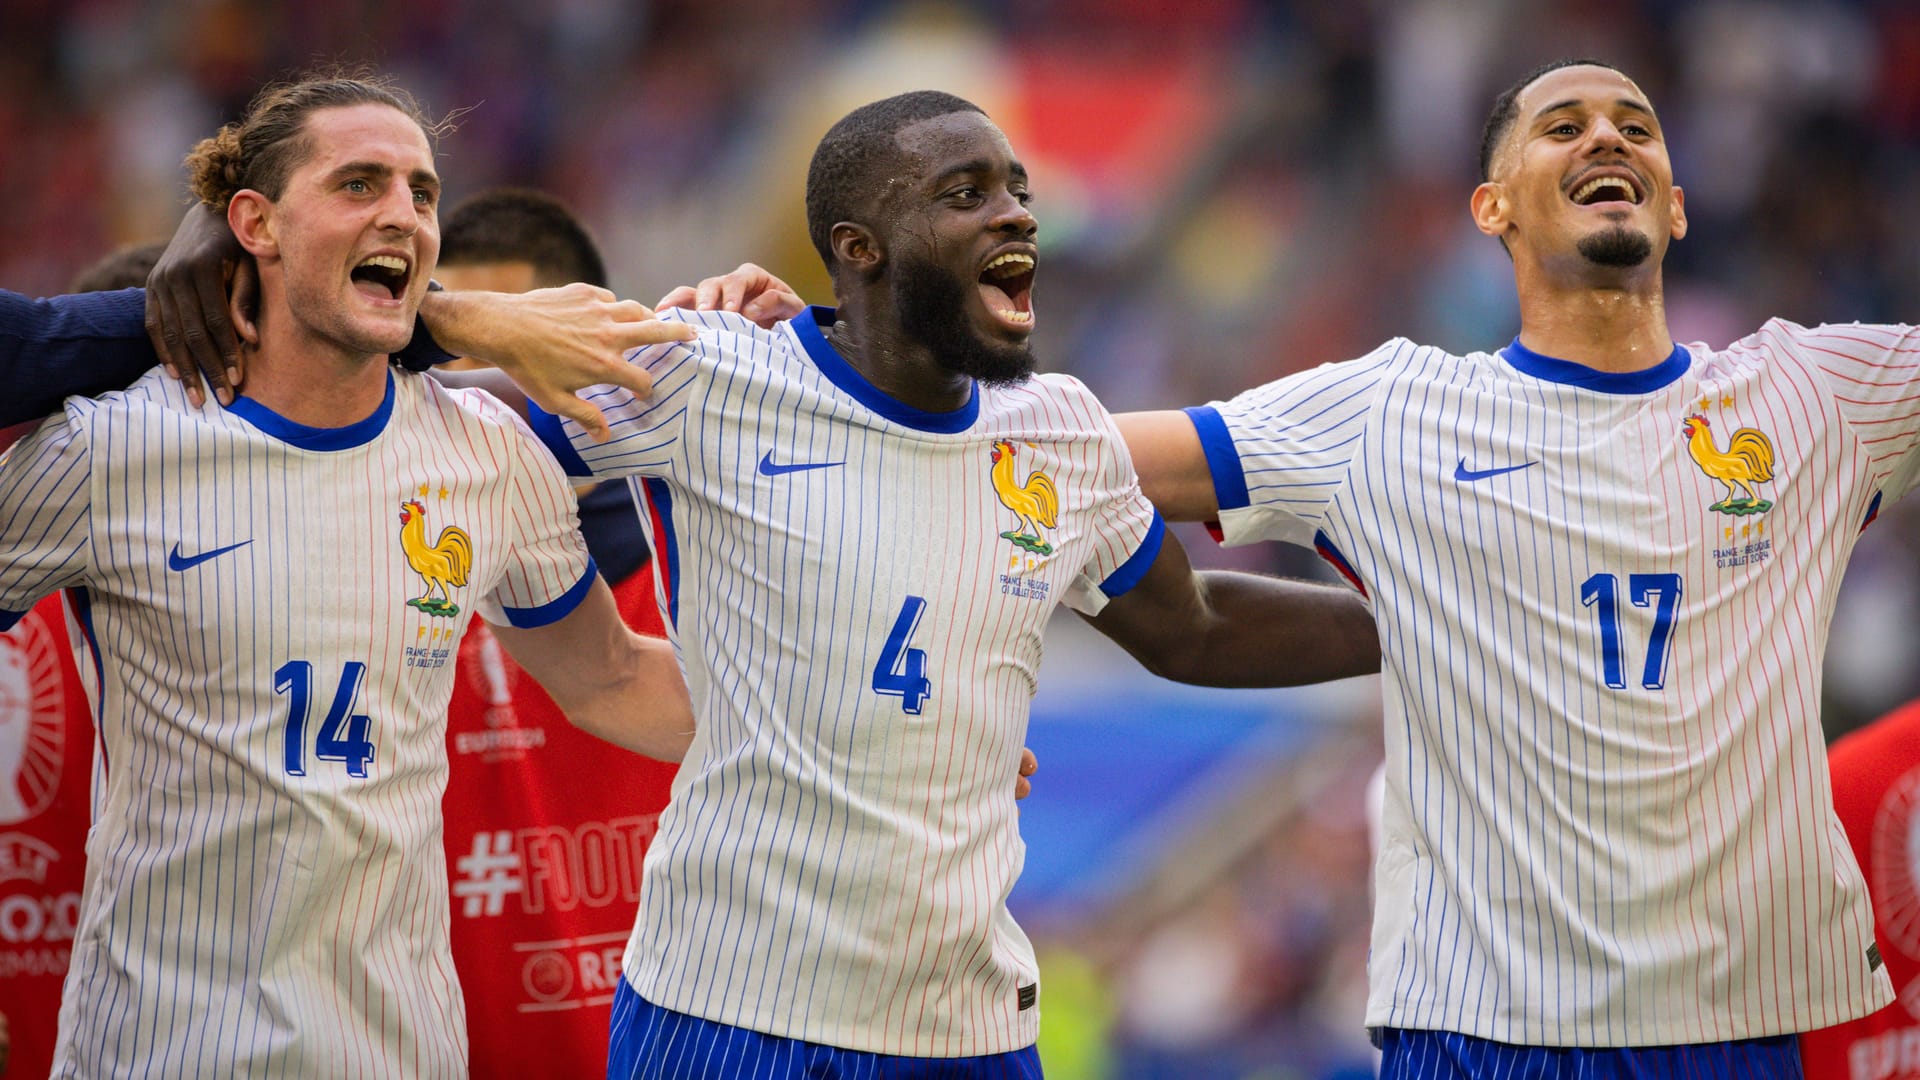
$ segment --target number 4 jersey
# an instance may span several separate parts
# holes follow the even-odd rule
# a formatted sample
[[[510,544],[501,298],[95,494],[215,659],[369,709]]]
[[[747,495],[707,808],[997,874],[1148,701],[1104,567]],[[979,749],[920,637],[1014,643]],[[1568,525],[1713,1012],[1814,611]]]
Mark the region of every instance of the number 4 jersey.
[[[439,805],[447,773],[445,718],[458,642],[471,615],[535,626],[570,612],[593,580],[565,478],[509,412],[479,393],[447,392],[425,377],[389,374],[385,400],[369,419],[342,429],[303,428],[242,397],[232,408],[190,406],[181,387],[157,369],[124,392],[76,399],[0,460],[0,610],[22,612],[39,596],[66,587],[92,654],[81,659],[97,683],[100,760],[82,908],[61,1017],[56,1075],[454,1076],[466,1073],[465,1019],[449,952]]]
[[[1604,1046],[1698,1043],[1785,1033],[1837,1023],[1890,1001],[1864,885],[1833,810],[1819,719],[1822,655],[1841,574],[1860,530],[1882,504],[1913,488],[1920,465],[1920,344],[1906,327],[1772,324],[1729,349],[1680,348],[1650,370],[1610,375],[1513,347],[1461,357],[1396,339],[1363,359],[1302,373],[1191,413],[1211,465],[1227,542],[1277,539],[1313,546],[1372,598],[1384,652],[1387,787],[1370,966],[1369,1025],[1455,1031],[1512,1044]]]
[[[1004,906],[1024,859],[1013,792],[1048,617],[1062,600],[1090,612],[1133,585],[1156,556],[1163,533],[1110,418],[1080,382],[1046,374],[1007,388],[980,387],[959,411],[929,414],[889,399],[838,356],[819,330],[833,312],[816,308],[768,332],[733,314],[664,312],[703,327],[696,341],[635,354],[655,379],[648,401],[609,387],[596,399],[614,428],[605,444],[536,414],[535,426],[572,472],[643,475],[663,602],[700,720],[646,860],[640,913],[625,961],[626,979],[643,998],[669,1009],[757,1031],[857,1050],[939,1057],[1001,1053],[1034,1043],[1039,987],[1031,948]]]

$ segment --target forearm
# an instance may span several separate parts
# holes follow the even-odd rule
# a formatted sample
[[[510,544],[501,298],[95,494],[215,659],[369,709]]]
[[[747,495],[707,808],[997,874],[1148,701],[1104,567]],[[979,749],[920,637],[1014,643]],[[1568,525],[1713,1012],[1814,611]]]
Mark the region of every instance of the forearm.
[[[66,396],[97,394],[126,387],[159,362],[144,329],[144,290],[87,293],[36,300],[0,289],[0,368],[10,392],[0,396],[0,427],[30,420],[56,412]]]
[[[1183,672],[1183,681],[1222,686],[1276,686],[1304,684],[1377,673],[1380,669],[1380,649],[1374,616],[1354,590],[1344,586],[1223,571],[1207,571],[1197,576],[1213,613]]]
[[[688,694],[671,647],[665,640],[634,634],[624,650],[625,660],[617,663],[605,679],[584,685],[577,682],[549,692],[572,723],[583,731],[631,751],[657,760],[677,762],[683,758],[694,734],[694,719]]]
[[[494,625],[493,633],[507,653],[547,691],[571,722],[583,730],[629,750],[663,761],[682,759],[695,731],[691,703],[671,645],[664,640],[640,635],[621,622],[613,597],[604,581],[596,580],[576,609],[555,622],[531,629]]]

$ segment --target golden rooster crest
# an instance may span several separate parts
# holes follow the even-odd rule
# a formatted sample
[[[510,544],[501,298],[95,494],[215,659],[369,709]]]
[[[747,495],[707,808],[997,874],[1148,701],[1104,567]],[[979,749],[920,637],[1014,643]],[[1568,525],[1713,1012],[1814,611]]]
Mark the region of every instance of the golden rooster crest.
[[[425,506],[418,499],[409,499],[400,504],[401,544],[409,566],[426,581],[426,591],[422,596],[406,600],[407,604],[433,616],[452,617],[461,610],[451,599],[450,588],[466,586],[472,561],[472,545],[469,535],[457,526],[446,526],[431,545],[426,540]]]
[[[1053,546],[1042,538],[1040,530],[1056,528],[1058,515],[1058,498],[1053,481],[1044,471],[1036,468],[1022,481],[1015,481],[1015,447],[1011,441],[1002,440],[994,443],[991,451],[992,467],[991,480],[1000,501],[1019,518],[1019,527],[999,534],[1021,549],[1040,555],[1051,555]]]
[[[1689,454],[1704,473],[1726,485],[1727,497],[1708,508],[1729,515],[1741,516],[1762,513],[1772,508],[1772,502],[1760,497],[1752,485],[1772,481],[1774,473],[1775,451],[1767,435],[1753,428],[1739,428],[1732,433],[1727,450],[1723,452],[1716,447],[1707,418],[1695,413],[1682,422],[1682,434],[1687,437]]]

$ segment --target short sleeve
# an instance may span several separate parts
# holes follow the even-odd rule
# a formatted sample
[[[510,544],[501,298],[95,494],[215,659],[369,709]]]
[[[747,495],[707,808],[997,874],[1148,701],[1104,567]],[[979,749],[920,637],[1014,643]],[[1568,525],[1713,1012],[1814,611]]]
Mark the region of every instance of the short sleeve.
[[[500,422],[513,424],[518,433],[511,495],[514,543],[501,575],[475,609],[487,622],[527,629],[550,624],[570,614],[585,598],[597,573],[579,529],[577,507],[572,487],[555,460],[536,445],[532,432],[502,406]]]
[[[1125,594],[1138,584],[1159,554],[1165,535],[1165,525],[1156,508],[1145,498],[1123,437],[1102,408],[1098,413],[1106,428],[1106,436],[1098,443],[1100,455],[1096,472],[1090,529],[1093,539],[1090,557],[1064,595],[1063,602],[1077,612],[1091,617],[1098,614],[1110,600]]]
[[[0,629],[10,628],[40,599],[60,589],[81,583],[90,566],[91,457],[83,423],[70,411],[47,421],[0,456]]]
[[[1807,328],[1777,320],[1765,329],[1786,334],[1801,354],[1825,377],[1843,413],[1856,434],[1888,503],[1911,491],[1920,481],[1920,328],[1902,325],[1840,324]]]
[[[628,353],[627,363],[647,369],[653,381],[653,391],[647,398],[638,398],[625,388],[605,385],[590,388],[580,395],[600,409],[609,423],[610,437],[606,442],[595,442],[582,426],[529,404],[530,422],[534,431],[570,476],[603,478],[665,475],[673,469],[682,451],[681,439],[688,405],[700,373],[722,352],[730,350],[732,335],[703,328],[701,335],[691,342],[664,343]],[[700,314],[673,309],[659,313],[660,320],[701,323]]]
[[[1391,342],[1367,357],[1303,372],[1246,391],[1232,399],[1186,410],[1199,438],[1214,481],[1223,543],[1234,545],[1273,539],[1310,546],[1315,533],[1322,528],[1333,500],[1346,485],[1353,462],[1364,445],[1377,394],[1398,348]]]

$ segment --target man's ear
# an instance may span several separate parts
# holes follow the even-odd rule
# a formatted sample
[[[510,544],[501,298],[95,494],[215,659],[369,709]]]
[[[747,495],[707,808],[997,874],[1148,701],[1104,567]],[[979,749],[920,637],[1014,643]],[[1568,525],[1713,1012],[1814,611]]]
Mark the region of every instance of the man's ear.
[[[243,189],[235,194],[229,202],[227,217],[229,226],[240,245],[257,259],[278,255],[277,237],[274,230],[273,203],[262,194],[252,189]]]
[[[839,264],[860,277],[871,277],[885,264],[886,254],[879,240],[868,227],[854,222],[843,221],[835,224],[830,231],[830,246]]]
[[[1502,183],[1487,180],[1475,188],[1470,199],[1470,209],[1477,228],[1485,234],[1501,240],[1511,227],[1510,206]]]
[[[1673,239],[1680,239],[1684,237],[1688,227],[1684,207],[1684,191],[1676,185],[1671,188],[1671,235]]]

